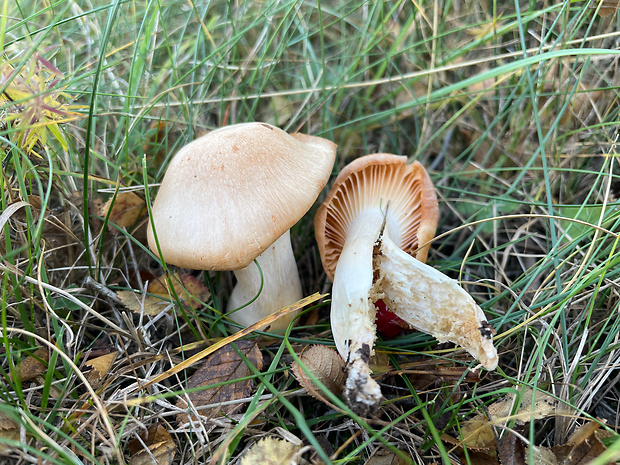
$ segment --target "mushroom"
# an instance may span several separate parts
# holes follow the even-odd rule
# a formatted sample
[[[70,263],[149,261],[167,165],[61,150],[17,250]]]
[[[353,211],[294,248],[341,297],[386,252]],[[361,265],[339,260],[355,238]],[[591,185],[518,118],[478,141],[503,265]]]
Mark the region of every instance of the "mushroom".
[[[467,350],[487,368],[494,369],[497,364],[497,354],[493,346],[491,330],[481,310],[470,295],[453,280],[424,263],[438,223],[437,199],[430,177],[419,163],[407,164],[407,157],[388,154],[373,154],[356,159],[342,170],[323,205],[318,210],[315,219],[315,231],[324,268],[332,283],[331,326],[337,349],[346,362],[347,378],[344,392],[345,400],[360,415],[371,415],[379,406],[381,392],[377,383],[371,378],[368,364],[376,337],[375,316],[377,310],[374,303],[382,299],[392,312],[414,328],[434,335],[438,340],[455,342]]]
[[[289,134],[271,125],[263,123],[244,123],[217,129],[183,147],[172,160],[165,174],[152,208],[152,219],[147,232],[149,246],[162,260],[181,267],[205,270],[234,270],[237,282],[228,304],[231,319],[244,326],[253,324],[270,314],[302,298],[301,284],[291,244],[289,230],[311,207],[329,178],[336,154],[336,145],[327,139],[301,134]],[[272,323],[270,330],[285,329],[296,314],[290,314]],[[261,270],[253,262],[256,258]]]

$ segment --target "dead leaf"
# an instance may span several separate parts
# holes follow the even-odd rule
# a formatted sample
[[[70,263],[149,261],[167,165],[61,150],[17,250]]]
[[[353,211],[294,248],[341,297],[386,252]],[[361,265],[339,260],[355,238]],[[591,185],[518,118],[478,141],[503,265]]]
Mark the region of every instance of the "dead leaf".
[[[530,460],[529,450],[525,457],[525,463],[529,465],[558,465],[557,459],[555,455],[551,449],[543,447],[532,446],[532,456],[533,460]]]
[[[41,375],[47,370],[49,357],[49,353],[47,348],[43,347],[38,349],[31,355],[27,357],[20,363],[19,368],[20,379],[22,383],[34,380]]]
[[[472,419],[468,420],[461,425],[462,444],[469,449],[475,449],[479,450],[484,449],[490,451],[494,454],[497,449],[496,437],[490,422],[484,415],[478,415]]]
[[[195,276],[185,273],[171,275],[172,286],[176,294],[180,297],[182,301],[190,305],[196,310],[202,307],[202,302],[207,302],[210,298],[210,292]],[[148,292],[165,298],[170,300],[171,296],[170,287],[164,274],[148,285]]]
[[[137,438],[129,442],[128,447],[131,456],[129,460],[129,465],[170,465],[172,462],[176,453],[176,446],[171,435],[164,427],[159,424],[154,424],[149,427],[145,433],[141,434],[139,439]]]
[[[384,448],[381,448],[376,450],[374,454],[366,461],[364,465],[405,465],[409,463],[389,450]]]
[[[344,362],[338,353],[334,350],[326,346],[320,345],[312,345],[304,349],[300,355],[300,360],[309,372],[319,381],[333,393],[337,395],[341,393],[346,377],[344,371]],[[306,390],[311,395],[319,400],[323,400],[317,395],[322,391],[319,387],[296,361],[291,366],[293,374],[297,380]]]
[[[103,384],[109,373],[111,367],[117,355],[117,352],[111,352],[111,353],[92,359],[84,364],[92,369],[87,373],[86,377],[88,381],[94,389],[99,389]]]
[[[532,409],[533,390],[528,387],[522,387],[521,403],[518,407],[516,414],[512,414],[516,397],[516,393],[510,393],[500,400],[495,402],[488,407],[488,419],[485,415],[480,414],[471,419],[461,423],[461,442],[446,434],[442,436],[443,440],[460,448],[467,448],[469,452],[482,452],[481,456],[486,456],[493,464],[498,452],[503,465],[507,464],[523,465],[521,458],[524,447],[514,434],[506,434],[498,445],[494,429],[498,425],[502,426],[514,419],[518,430],[524,424],[531,421],[555,415],[557,402],[554,398],[541,391],[537,391],[535,403]],[[539,456],[543,457],[543,451]]]
[[[229,344],[216,351],[207,358],[202,366],[188,380],[187,389],[205,387],[249,376],[252,372],[231,344]],[[253,384],[251,379],[234,382],[210,389],[206,389],[190,392],[178,399],[177,407],[184,410],[188,410],[187,397],[191,402],[193,408],[211,404],[216,404],[248,397],[251,393]],[[255,342],[241,340],[233,343],[258,370],[262,370],[263,362],[261,353]],[[239,412],[243,404],[229,404],[216,407],[198,410],[201,417],[209,417],[219,413],[229,415]],[[175,417],[179,423],[185,423],[189,421],[188,413],[180,413]],[[192,412],[191,421],[198,421],[196,414]]]
[[[0,410],[0,438],[6,440],[20,441],[20,430],[18,426],[9,415],[8,415],[2,410]],[[2,440],[0,440],[0,454],[4,454],[14,449]]]
[[[500,441],[499,446],[499,456],[502,465],[524,465],[526,452],[525,447],[521,440],[517,435],[512,433],[512,431],[507,431]],[[522,432],[523,427],[517,427],[518,432]]]
[[[146,211],[146,205],[144,199],[134,192],[129,191],[127,192],[119,192],[116,196],[109,199],[98,211],[99,216],[105,218],[109,215],[109,220],[120,227],[131,227]]]
[[[380,351],[376,351],[370,358],[369,363],[372,373],[378,376],[389,372],[394,369],[394,368],[390,362],[390,358],[388,353]]]
[[[277,438],[267,437],[255,443],[241,460],[241,465],[296,465],[295,455],[300,451],[301,446],[293,444],[287,441]]]
[[[539,390],[536,391],[535,403],[532,407],[532,399],[534,395],[532,388],[528,387],[521,387],[521,402],[516,413],[512,414],[516,397],[515,393],[506,394],[505,398],[490,405],[488,409],[488,413],[491,420],[495,423],[505,423],[514,419],[516,423],[521,425],[532,420],[540,419],[555,415],[557,404],[557,400],[551,396]]]
[[[471,465],[508,465],[503,462],[499,463],[497,456],[492,456],[486,451],[468,451],[466,456],[462,449],[460,449],[458,454],[461,460],[461,463]]]
[[[594,9],[598,8],[598,14],[603,17],[610,16],[616,13],[620,6],[620,0],[598,0],[590,4],[590,8],[594,8]],[[598,6],[600,3],[600,9]]]
[[[602,440],[613,436],[613,434],[605,430],[600,430],[600,424],[596,422],[588,422],[578,428],[568,439],[566,445],[555,446],[551,449],[557,458],[558,465],[585,465],[591,462],[592,460],[600,455],[607,449]]]
[[[118,291],[116,294],[117,298],[121,301],[123,305],[133,312],[139,314],[143,312],[149,316],[153,317],[157,316],[162,312],[171,310],[172,306],[169,301],[160,299],[160,298],[150,295],[141,295],[132,291]]]

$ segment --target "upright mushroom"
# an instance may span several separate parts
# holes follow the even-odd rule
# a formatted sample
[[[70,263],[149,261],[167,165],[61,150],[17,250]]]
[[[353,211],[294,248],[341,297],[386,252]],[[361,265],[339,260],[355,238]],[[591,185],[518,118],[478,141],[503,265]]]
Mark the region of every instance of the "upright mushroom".
[[[497,366],[497,354],[492,343],[492,333],[481,310],[474,301],[456,282],[424,263],[429,249],[428,241],[434,236],[438,219],[437,198],[431,181],[420,163],[406,164],[406,157],[387,154],[374,154],[358,158],[343,169],[315,218],[315,231],[324,267],[333,284],[332,293],[331,326],[337,348],[347,364],[347,378],[344,394],[349,405],[360,414],[367,415],[376,410],[381,398],[380,387],[370,376],[369,359],[372,353],[376,336],[374,303],[381,299],[396,315],[415,328],[430,333],[442,341],[451,341],[461,345],[491,370]]]
[[[152,228],[150,223],[147,235],[150,248],[168,263],[187,268],[207,270],[233,270],[238,281],[228,302],[228,311],[233,311],[249,302],[259,293],[261,282],[259,270],[252,262],[257,259],[263,275],[263,287],[258,298],[247,306],[231,314],[233,320],[245,326],[251,325],[266,316],[302,298],[300,279],[291,245],[289,230],[310,208],[329,178],[335,157],[336,145],[326,139],[302,134],[289,134],[271,125],[263,123],[244,123],[218,129],[184,146],[172,160],[165,174],[152,208]],[[295,315],[275,321],[271,330],[285,329]]]

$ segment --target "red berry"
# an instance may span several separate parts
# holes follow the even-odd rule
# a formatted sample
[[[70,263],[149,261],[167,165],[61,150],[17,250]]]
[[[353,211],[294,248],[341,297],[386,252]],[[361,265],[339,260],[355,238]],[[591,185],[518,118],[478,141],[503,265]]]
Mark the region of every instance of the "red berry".
[[[387,308],[386,304],[381,300],[379,300],[374,303],[377,308],[376,319],[376,325],[378,334],[385,339],[395,338],[404,328],[408,328],[408,325],[399,317]]]

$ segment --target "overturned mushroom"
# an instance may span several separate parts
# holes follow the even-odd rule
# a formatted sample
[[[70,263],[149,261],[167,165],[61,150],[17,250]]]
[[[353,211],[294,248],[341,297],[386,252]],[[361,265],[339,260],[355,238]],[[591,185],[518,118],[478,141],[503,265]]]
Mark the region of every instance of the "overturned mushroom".
[[[152,208],[154,231],[149,223],[148,236],[149,247],[156,253],[161,249],[161,258],[167,262],[182,267],[207,270],[234,270],[238,281],[229,301],[228,310],[233,311],[249,302],[261,291],[259,297],[249,305],[231,314],[233,320],[247,327],[270,314],[302,298],[301,284],[290,241],[289,229],[307,212],[326,183],[335,159],[336,145],[326,139],[300,134],[291,135],[273,126],[263,123],[244,123],[218,129],[194,141],[182,148],[169,165]],[[291,314],[272,323],[271,330],[285,329],[296,314]],[[263,289],[258,268],[251,262],[255,259],[260,263],[263,279]]]
[[[485,367],[493,370],[497,364],[497,356],[484,314],[469,295],[453,280],[424,263],[429,247],[426,243],[434,236],[438,219],[437,201],[433,185],[423,167],[416,162],[406,166],[406,157],[387,154],[375,154],[356,159],[342,170],[327,198],[315,216],[315,230],[324,267],[333,282],[331,320],[332,330],[337,348],[347,364],[347,378],[344,395],[350,406],[363,415],[371,414],[379,405],[381,394],[378,384],[371,378],[368,363],[376,339],[375,317],[376,311],[375,302],[382,299],[394,313],[414,328],[430,333],[442,341],[451,341],[460,345],[480,360]]]

